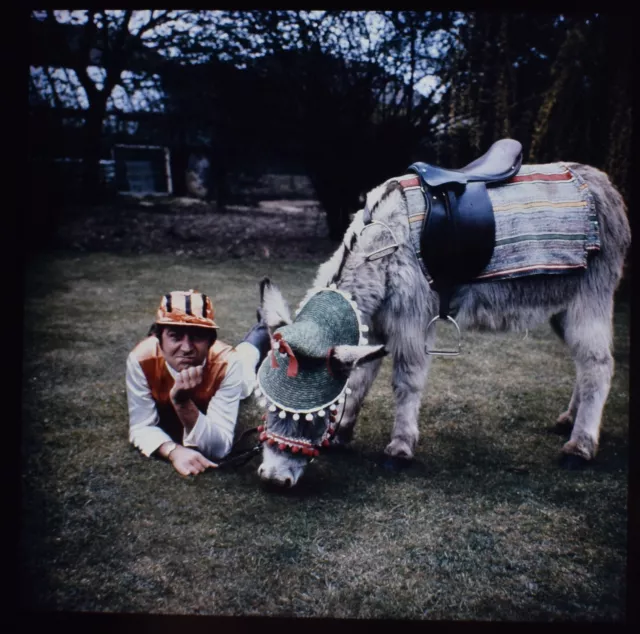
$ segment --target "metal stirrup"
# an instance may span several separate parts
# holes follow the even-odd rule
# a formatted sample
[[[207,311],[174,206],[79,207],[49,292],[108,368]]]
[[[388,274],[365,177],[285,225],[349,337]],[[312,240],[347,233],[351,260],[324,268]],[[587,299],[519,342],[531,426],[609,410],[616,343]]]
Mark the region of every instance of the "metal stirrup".
[[[439,319],[440,320],[451,322],[455,326],[457,333],[457,350],[430,350],[427,343],[425,350],[427,355],[436,356],[456,356],[460,354],[461,346],[461,334],[460,329],[455,319],[448,315],[444,318],[437,314],[429,323],[426,330],[427,341],[428,339],[429,331]]]

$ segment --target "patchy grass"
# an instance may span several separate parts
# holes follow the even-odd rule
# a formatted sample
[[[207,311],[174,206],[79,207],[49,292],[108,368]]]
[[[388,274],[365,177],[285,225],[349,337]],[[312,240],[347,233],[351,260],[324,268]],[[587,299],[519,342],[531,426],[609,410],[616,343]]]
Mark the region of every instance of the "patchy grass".
[[[266,273],[281,286],[291,305],[298,303],[312,279],[318,262],[209,261],[164,255],[128,256],[102,253],[41,255],[30,264],[25,292],[22,579],[23,607],[38,610],[364,618],[535,620],[623,620],[625,615],[629,314],[627,305],[617,307],[615,339],[616,372],[605,412],[600,452],[594,465],[582,471],[564,471],[556,465],[563,439],[549,431],[568,402],[573,385],[573,366],[562,344],[547,327],[522,335],[464,334],[464,353],[456,359],[435,359],[420,417],[421,438],[413,466],[397,475],[380,468],[380,454],[389,440],[394,408],[387,359],[367,400],[351,447],[320,456],[292,492],[278,493],[259,485],[257,460],[235,471],[206,473],[192,480],[179,477],[167,463],[143,457],[128,444],[124,365],[129,350],[145,335],[159,297],[170,289],[196,287],[214,298],[221,339],[236,344],[255,320],[259,278]],[[241,406],[240,430],[255,424],[258,409],[252,399]]]

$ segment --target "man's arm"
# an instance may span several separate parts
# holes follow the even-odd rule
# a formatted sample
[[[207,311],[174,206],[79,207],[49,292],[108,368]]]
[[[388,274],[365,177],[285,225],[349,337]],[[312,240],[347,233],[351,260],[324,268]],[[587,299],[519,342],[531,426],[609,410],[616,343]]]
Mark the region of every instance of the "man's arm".
[[[235,349],[241,363],[242,369],[243,382],[241,398],[246,398],[251,395],[256,384],[256,374],[258,363],[260,360],[260,351],[250,342],[244,341],[237,345]]]
[[[201,382],[203,377],[203,366],[189,368],[178,373],[170,393],[170,398],[174,409],[183,426],[185,433],[189,434],[195,425],[201,413],[191,399],[192,390],[196,388]]]
[[[126,369],[126,385],[129,415],[129,440],[146,456],[150,456],[164,444],[171,441],[171,437],[158,426],[159,419],[157,409],[145,376],[139,363],[130,355],[127,360]]]
[[[170,462],[176,471],[184,476],[193,475],[203,472],[208,467],[216,466],[198,452],[173,442],[170,436],[158,426],[159,419],[157,409],[146,379],[139,363],[130,356],[127,361],[126,380],[127,393],[130,421],[130,441],[148,457],[154,453]]]
[[[188,431],[186,424],[183,439],[183,445],[196,447],[207,456],[215,459],[225,456],[231,448],[239,409],[239,402],[243,394],[244,385],[242,367],[236,353],[229,355],[226,374],[220,386],[209,402],[206,414],[199,412],[193,402],[189,401],[193,409],[187,403],[179,405],[176,409],[179,417],[182,411],[188,423],[194,415],[193,408],[198,414],[196,420]]]

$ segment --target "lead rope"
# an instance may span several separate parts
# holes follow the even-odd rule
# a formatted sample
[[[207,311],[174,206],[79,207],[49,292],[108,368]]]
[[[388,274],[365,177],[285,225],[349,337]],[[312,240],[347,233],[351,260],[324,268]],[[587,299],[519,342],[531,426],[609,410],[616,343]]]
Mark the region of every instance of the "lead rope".
[[[248,462],[252,458],[261,451],[261,444],[259,443],[250,449],[240,453],[234,456],[233,453],[235,449],[245,437],[258,431],[258,427],[253,427],[244,431],[239,438],[233,445],[229,453],[217,463],[217,468],[226,468],[230,466],[241,466]]]

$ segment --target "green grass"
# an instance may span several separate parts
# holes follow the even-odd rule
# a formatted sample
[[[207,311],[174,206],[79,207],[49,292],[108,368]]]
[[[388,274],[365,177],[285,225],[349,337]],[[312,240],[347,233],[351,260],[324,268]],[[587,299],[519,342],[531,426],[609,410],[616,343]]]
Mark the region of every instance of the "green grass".
[[[435,359],[420,416],[421,437],[413,466],[396,475],[378,466],[389,437],[394,411],[388,359],[367,399],[350,448],[320,455],[293,491],[277,493],[260,485],[256,460],[235,471],[210,472],[191,480],[181,478],[167,463],[143,457],[128,444],[124,367],[127,352],[145,335],[160,296],[172,289],[197,288],[213,297],[222,340],[236,344],[255,320],[259,278],[269,274],[295,307],[313,279],[318,262],[229,261],[223,264],[170,256],[48,254],[37,257],[26,271],[23,418],[23,524],[21,546],[23,607],[38,610],[413,619],[622,620],[625,613],[629,315],[626,305],[618,306],[615,317],[616,372],[604,416],[600,451],[594,465],[582,471],[564,471],[556,465],[563,439],[549,430],[567,404],[573,385],[573,366],[564,347],[547,326],[523,335],[463,334],[464,352],[458,359]],[[252,399],[242,405],[239,430],[255,425],[259,409]]]

